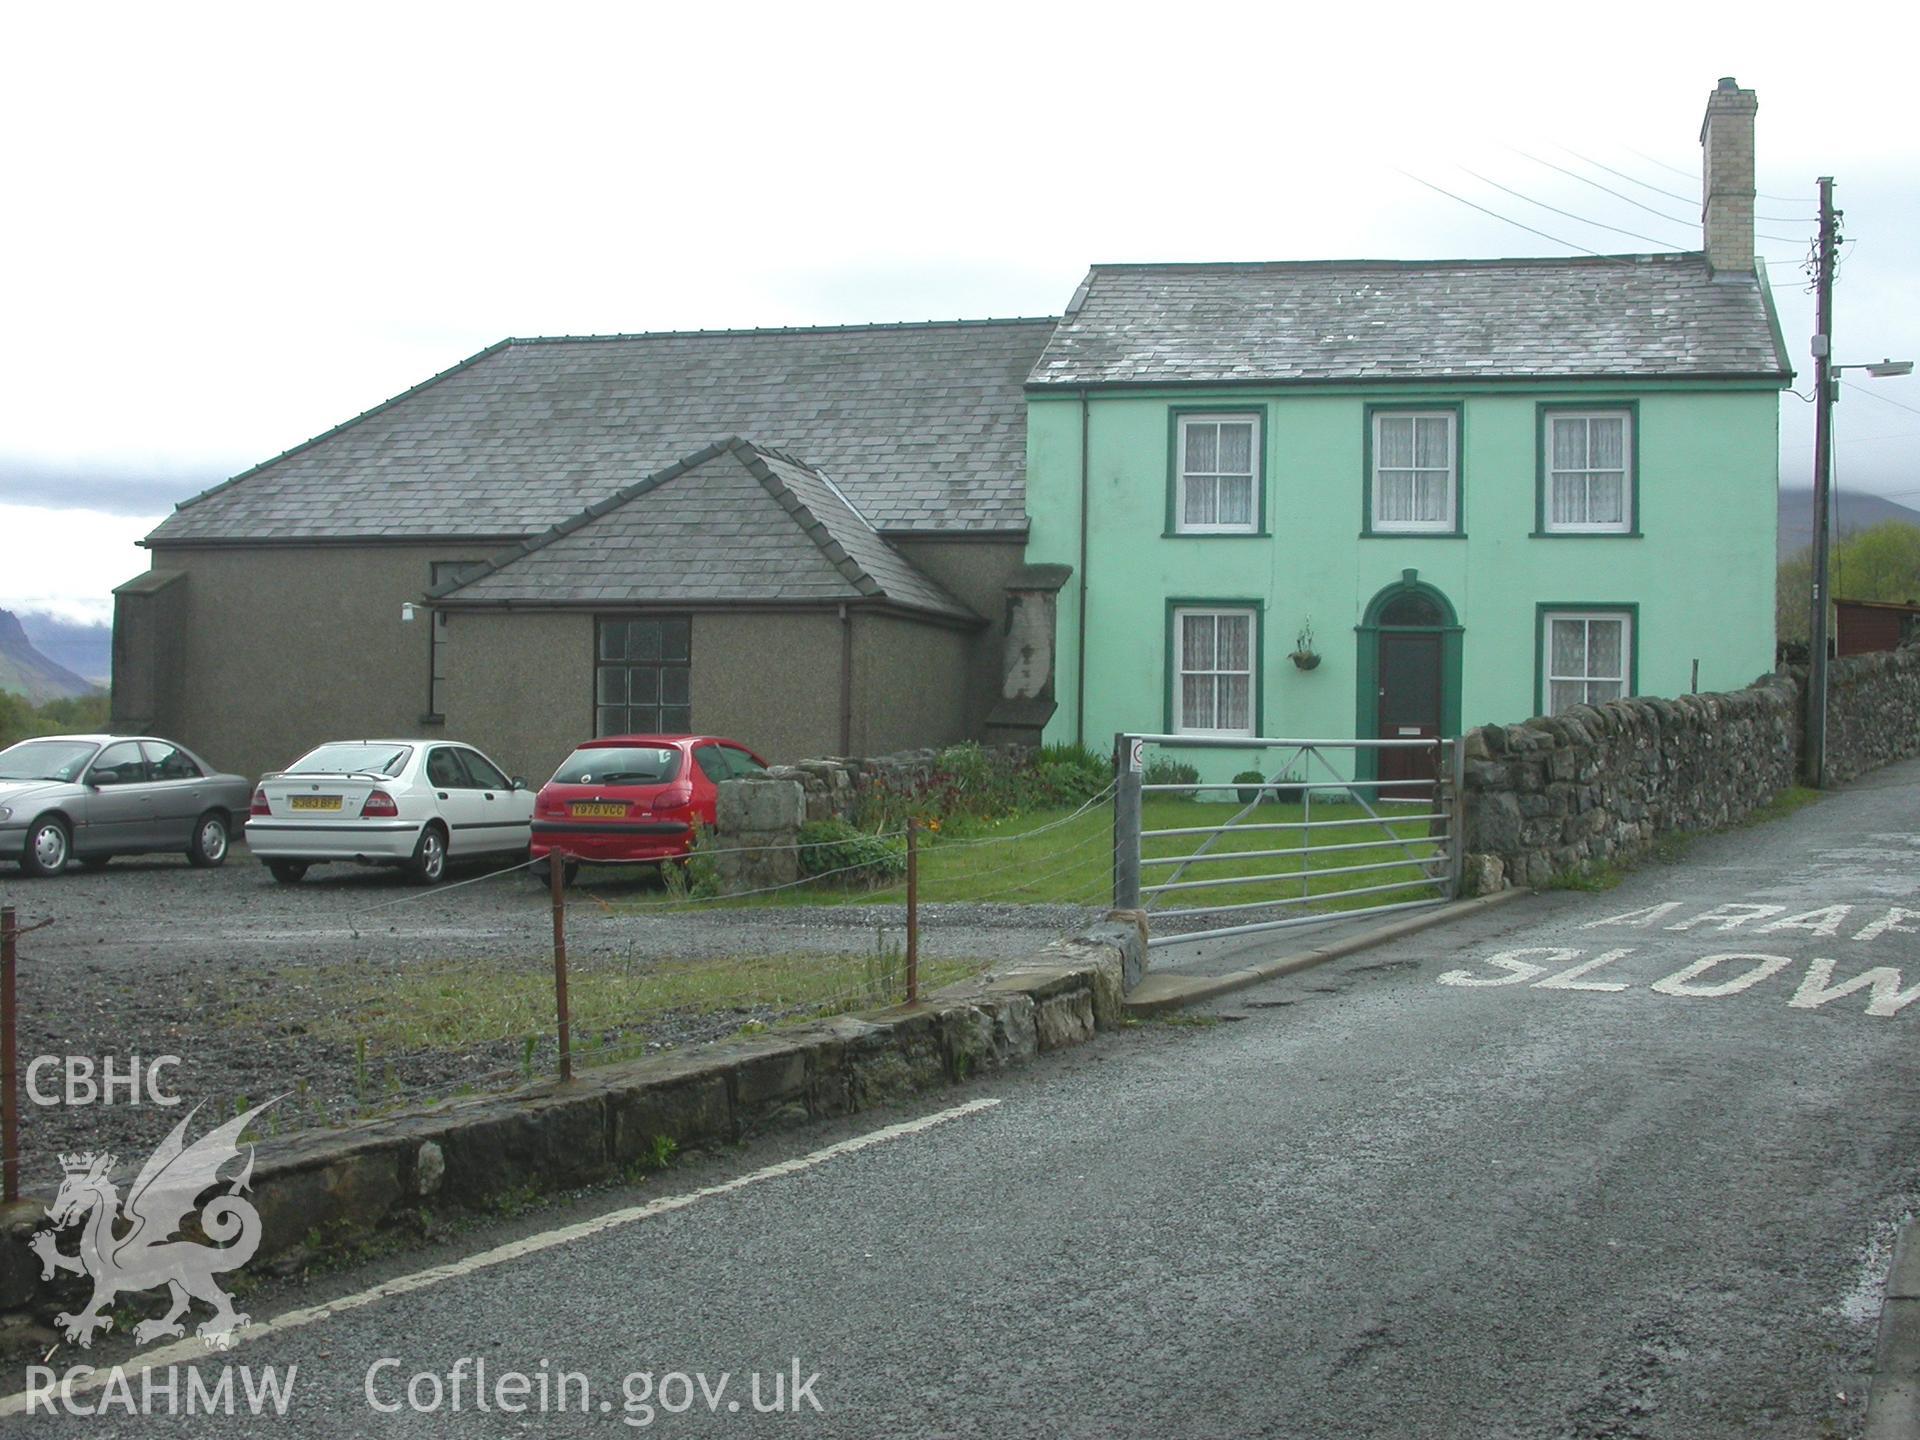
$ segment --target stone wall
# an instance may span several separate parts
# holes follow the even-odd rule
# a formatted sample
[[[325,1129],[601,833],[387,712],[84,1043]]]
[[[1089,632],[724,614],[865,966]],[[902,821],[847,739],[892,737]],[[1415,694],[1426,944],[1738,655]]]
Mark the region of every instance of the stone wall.
[[[1714,828],[1737,820],[1794,783],[1799,732],[1799,686],[1773,678],[1733,694],[1628,699],[1528,720],[1521,725],[1480,727],[1466,735],[1466,891],[1481,894],[1510,885],[1537,885],[1583,864],[1632,856],[1667,832]]]
[[[1828,703],[1827,779],[1830,784],[1843,783],[1884,764],[1920,753],[1920,646],[1907,646],[1895,651],[1860,654],[1837,661],[1830,668]]]
[[[715,859],[721,892],[732,895],[793,884],[800,878],[799,851],[795,848],[801,826],[810,818],[806,793],[796,779],[770,776],[722,782],[717,788]]]
[[[1466,734],[1466,893],[1479,894],[1514,885],[1535,885],[1589,863],[1631,858],[1668,833],[1715,829],[1738,821],[1796,783],[1802,771],[1805,672],[1794,670],[1732,693],[1623,700],[1512,725],[1481,727]],[[1842,783],[1883,764],[1920,753],[1920,646],[1835,661],[1828,686],[1828,783]]]
[[[876,757],[825,757],[769,768],[764,775],[719,784],[714,844],[722,891],[730,894],[792,882],[799,878],[797,845],[800,826],[836,817],[853,822],[865,795],[878,784],[908,790],[933,778],[940,751],[923,749]],[[988,754],[1024,755],[1024,747],[1012,746]]]

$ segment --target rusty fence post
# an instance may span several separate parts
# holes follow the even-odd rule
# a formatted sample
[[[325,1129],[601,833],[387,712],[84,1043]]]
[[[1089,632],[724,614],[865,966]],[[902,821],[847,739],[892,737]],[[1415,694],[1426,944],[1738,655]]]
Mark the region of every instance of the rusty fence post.
[[[919,1000],[918,907],[918,820],[910,816],[907,821],[906,882],[906,1004],[917,1004]]]
[[[4,1200],[9,1203],[19,1200],[20,1159],[18,1134],[17,995],[16,991],[17,927],[14,906],[0,907],[0,1105],[3,1109],[3,1122],[0,1126],[0,1145],[3,1149]]]
[[[553,935],[554,982],[560,1079],[564,1084],[573,1078],[570,1036],[570,1015],[565,925],[565,855],[557,849],[550,849],[548,855]]]

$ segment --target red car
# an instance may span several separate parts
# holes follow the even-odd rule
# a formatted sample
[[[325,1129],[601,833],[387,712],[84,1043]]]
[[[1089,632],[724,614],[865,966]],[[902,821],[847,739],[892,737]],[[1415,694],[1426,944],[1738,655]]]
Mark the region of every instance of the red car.
[[[763,773],[767,762],[738,742],[721,737],[694,735],[625,735],[585,741],[570,754],[536,796],[529,854],[536,861],[558,848],[567,858],[562,876],[570,881],[579,863],[652,863],[680,857],[691,849],[693,823],[715,824],[718,781]]]

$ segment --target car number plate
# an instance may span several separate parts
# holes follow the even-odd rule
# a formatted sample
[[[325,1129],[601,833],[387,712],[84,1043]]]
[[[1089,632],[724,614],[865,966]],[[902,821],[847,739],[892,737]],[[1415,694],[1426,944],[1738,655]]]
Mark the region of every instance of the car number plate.
[[[576,802],[571,805],[571,815],[576,818],[624,818],[627,814],[627,806],[623,803],[587,802]]]
[[[342,797],[338,795],[314,794],[316,795],[297,795],[290,797],[290,808],[295,811],[317,811],[336,812],[342,809]]]

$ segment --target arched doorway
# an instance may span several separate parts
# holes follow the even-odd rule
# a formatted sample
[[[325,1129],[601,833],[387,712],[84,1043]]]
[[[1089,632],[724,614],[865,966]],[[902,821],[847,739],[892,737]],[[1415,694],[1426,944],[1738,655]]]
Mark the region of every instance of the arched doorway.
[[[1444,593],[1420,580],[1411,568],[1372,599],[1357,630],[1359,686],[1356,735],[1361,738],[1405,739],[1450,737],[1459,734],[1462,634],[1453,608]],[[1359,778],[1433,780],[1433,752],[1384,750],[1377,753],[1377,766]],[[1431,796],[1425,788],[1413,787],[1400,791],[1384,785],[1379,793],[1387,799],[1416,799]]]

